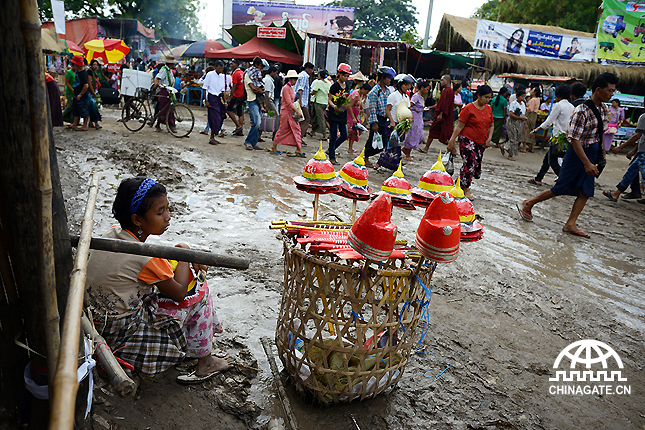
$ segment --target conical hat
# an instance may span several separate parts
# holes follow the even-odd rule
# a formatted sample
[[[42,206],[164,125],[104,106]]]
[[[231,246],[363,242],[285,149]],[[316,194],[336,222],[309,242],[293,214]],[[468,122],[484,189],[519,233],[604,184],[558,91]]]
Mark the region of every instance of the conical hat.
[[[441,160],[441,153],[439,153],[437,162],[427,171],[423,174],[419,181],[418,186],[411,190],[413,193],[426,198],[434,198],[434,195],[443,191],[450,191],[454,186],[454,182],[452,178],[445,170],[445,168]]]
[[[391,223],[392,203],[390,195],[383,193],[376,198],[366,209],[360,216],[353,225],[348,236],[348,241],[351,247],[368,259],[379,262],[386,261],[390,256],[393,251],[398,229],[395,225]]]
[[[397,118],[399,122],[405,119],[413,119],[413,115],[407,103],[403,102],[400,102],[397,107],[396,114]]]
[[[320,146],[313,159],[309,160],[304,167],[302,175],[293,178],[294,183],[302,186],[328,188],[331,187],[340,187],[342,182],[340,178],[336,177],[333,165],[327,159],[322,147],[322,140]]]
[[[447,263],[456,260],[458,255],[461,232],[461,228],[457,206],[455,200],[449,192],[443,190],[433,201],[427,209],[416,232],[415,246],[424,257],[435,262],[442,262]]]
[[[372,191],[371,187],[368,184],[368,179],[369,175],[363,158],[364,150],[352,161],[346,163],[337,174],[342,181],[342,192],[340,194],[346,197],[353,198],[369,198]]]
[[[383,183],[381,187],[381,191],[391,194],[399,198],[410,199],[411,201],[411,187],[408,181],[404,177],[402,169],[401,161],[398,168],[390,178],[386,179]]]
[[[472,203],[465,195],[460,185],[460,178],[458,177],[454,188],[451,189],[450,192],[455,199],[457,205],[460,221],[460,222],[465,223],[469,223],[475,221],[475,212],[474,207]]]

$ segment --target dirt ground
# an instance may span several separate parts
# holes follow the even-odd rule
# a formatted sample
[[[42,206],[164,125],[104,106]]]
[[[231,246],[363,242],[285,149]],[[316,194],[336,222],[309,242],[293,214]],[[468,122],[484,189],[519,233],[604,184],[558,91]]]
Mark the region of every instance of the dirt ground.
[[[439,266],[432,281],[431,326],[394,392],[367,401],[322,408],[288,388],[300,429],[645,429],[645,363],[643,342],[645,329],[644,206],[632,201],[609,202],[600,191],[613,188],[628,166],[626,157],[612,155],[578,224],[592,236],[587,240],[560,232],[574,198],[560,197],[534,208],[535,223],[522,222],[514,205],[546,188],[526,183],[540,166],[543,153],[521,154],[517,162],[508,161],[494,148],[485,152],[482,178],[473,183],[474,204],[486,230],[484,241],[462,245],[457,262]],[[172,245],[182,241],[194,248],[250,258],[249,270],[209,269],[208,277],[216,308],[226,330],[217,337],[218,347],[236,362],[232,370],[203,385],[188,387],[175,383],[176,369],[143,381],[134,398],[121,399],[99,378],[92,412],[94,429],[141,429],[264,428],[270,418],[283,416],[265,353],[258,339],[264,335],[273,339],[283,280],[281,246],[269,224],[275,219],[297,219],[301,211],[312,217],[311,196],[296,190],[291,181],[317,149],[317,141],[307,138],[306,160],[244,149],[242,137],[224,137],[222,145],[208,145],[206,136],[196,133],[205,126],[205,110],[194,108],[198,128],[186,139],[177,139],[167,133],[153,133],[150,127],[133,134],[116,121],[121,112],[105,107],[103,128],[82,133],[56,129],[55,140],[71,232],[79,233],[90,172],[102,174],[95,216],[94,236],[99,236],[116,221],[111,217],[111,205],[120,179],[137,174],[148,175],[167,185],[173,220],[169,232],[150,242]],[[567,345],[582,339],[594,339],[610,345],[621,358],[631,395],[561,395],[548,393],[555,359]],[[416,161],[403,167],[406,177],[414,187],[421,176],[436,160],[441,144],[435,141],[429,154],[415,153]],[[412,240],[423,212],[394,209],[393,219],[402,238]],[[321,215],[349,220],[352,202],[338,196],[321,196]],[[389,174],[370,170],[370,185],[377,190]],[[351,160],[344,143],[340,163]],[[555,177],[550,172],[545,181],[551,185]],[[359,212],[367,206],[359,201]]]

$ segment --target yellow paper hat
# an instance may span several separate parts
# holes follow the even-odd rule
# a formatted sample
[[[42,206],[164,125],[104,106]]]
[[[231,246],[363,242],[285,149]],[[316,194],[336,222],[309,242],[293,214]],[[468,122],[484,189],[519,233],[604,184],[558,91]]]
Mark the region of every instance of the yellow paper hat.
[[[460,222],[465,223],[472,223],[475,219],[475,214],[474,207],[472,203],[469,199],[465,197],[463,190],[460,185],[460,178],[458,178],[455,186],[449,191],[455,199],[457,205],[460,221]]]
[[[404,177],[402,170],[402,166],[401,161],[396,172],[382,184],[381,191],[387,192],[396,196],[410,196],[411,192],[411,187],[408,181]]]

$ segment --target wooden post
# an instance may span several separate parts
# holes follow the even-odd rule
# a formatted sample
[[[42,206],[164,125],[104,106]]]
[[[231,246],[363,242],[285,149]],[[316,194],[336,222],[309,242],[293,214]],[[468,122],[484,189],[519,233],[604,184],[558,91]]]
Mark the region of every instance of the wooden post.
[[[48,379],[51,393],[53,374],[60,347],[59,314],[56,295],[52,218],[52,191],[49,151],[49,140],[48,129],[42,124],[48,124],[49,120],[47,105],[48,97],[43,76],[44,67],[43,63],[40,22],[36,0],[20,0],[20,22],[25,48],[29,93],[29,104],[31,133],[35,179],[35,186],[37,190],[37,204],[39,208],[39,220],[36,225],[38,248],[38,268],[41,293],[45,311],[44,326],[47,344]]]
[[[357,205],[357,200],[355,199],[353,199],[352,210],[352,223],[355,223],[356,219]]]
[[[283,406],[288,427],[292,430],[298,430],[297,421],[290,405],[289,399],[283,385],[276,365],[271,347],[271,343],[269,339],[265,337],[261,337],[261,342],[268,360],[278,391],[278,396]]]
[[[315,194],[314,203],[314,209],[313,220],[316,221],[317,221],[318,212],[319,202],[319,194]]]
[[[89,190],[88,200],[81,228],[81,235],[71,282],[68,301],[63,324],[62,339],[63,348],[60,353],[53,385],[53,399],[51,403],[51,409],[49,429],[72,429],[74,422],[74,408],[72,407],[78,388],[77,374],[78,358],[78,339],[80,335],[82,310],[86,276],[86,271],[93,224],[93,217],[98,189],[98,174],[94,172]]]

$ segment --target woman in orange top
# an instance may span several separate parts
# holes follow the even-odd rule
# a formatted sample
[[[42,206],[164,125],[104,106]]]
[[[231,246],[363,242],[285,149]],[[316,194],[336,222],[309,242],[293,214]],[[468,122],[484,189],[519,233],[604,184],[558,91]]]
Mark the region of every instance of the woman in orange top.
[[[208,287],[204,280],[197,282],[187,262],[175,262],[174,268],[167,259],[94,250],[88,262],[85,300],[98,328],[116,357],[132,365],[137,371],[150,376],[165,370],[185,357],[198,358],[195,371],[187,375],[181,375],[176,379],[182,383],[196,383],[204,381],[230,366],[225,360],[211,356],[213,332],[218,330],[219,323],[214,313]],[[119,224],[110,228],[103,237],[134,242],[145,242],[150,235],[161,235],[169,228],[170,220],[166,188],[152,179],[137,177],[121,181],[112,211]],[[207,270],[207,266],[193,264],[194,271]],[[184,243],[176,247],[189,248]]]
[[[473,200],[470,189],[472,178],[479,179],[481,174],[481,166],[484,150],[490,145],[494,128],[494,122],[492,114],[492,109],[489,103],[492,97],[493,91],[487,84],[477,87],[476,100],[463,108],[459,116],[457,125],[449,141],[447,150],[456,155],[456,140],[459,140],[459,146],[463,164],[460,172],[461,186],[466,197]]]

